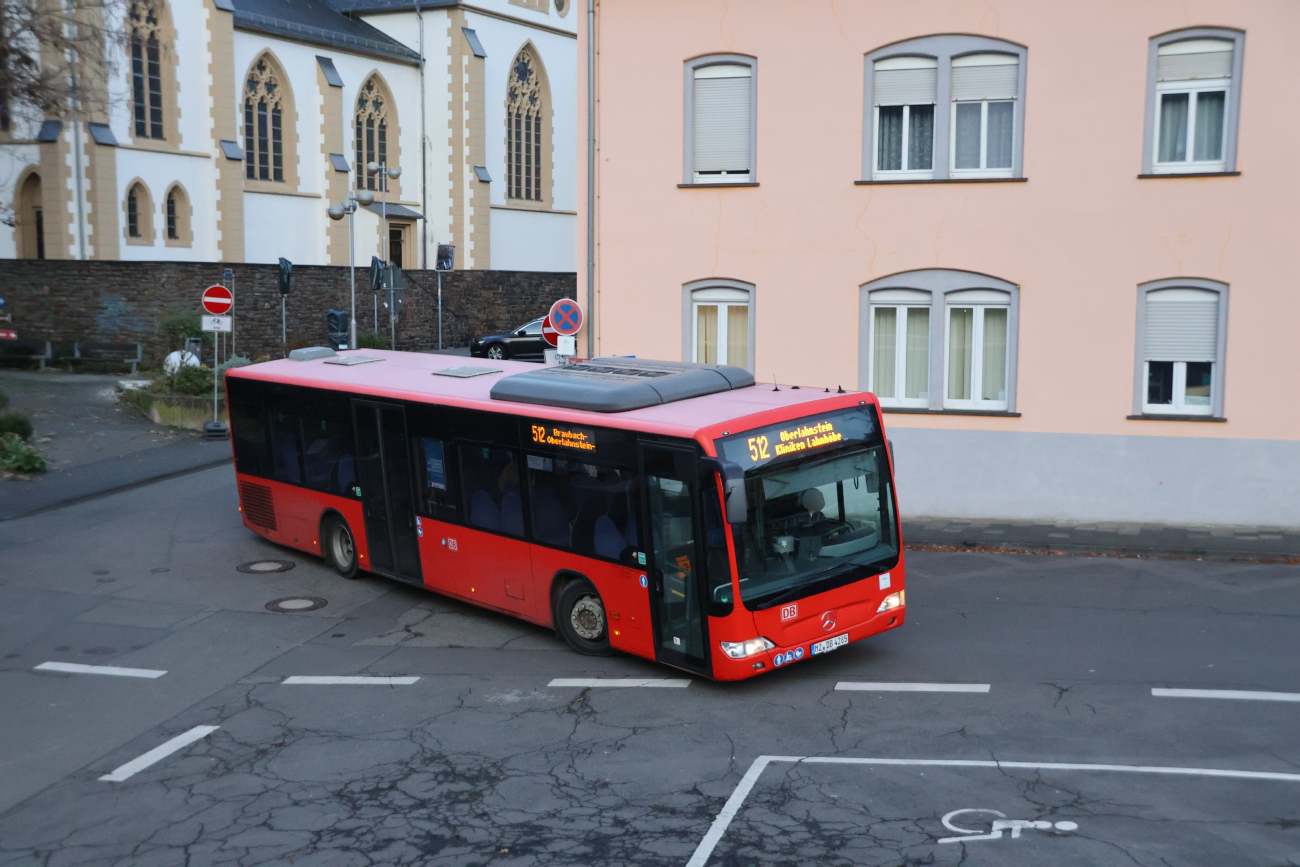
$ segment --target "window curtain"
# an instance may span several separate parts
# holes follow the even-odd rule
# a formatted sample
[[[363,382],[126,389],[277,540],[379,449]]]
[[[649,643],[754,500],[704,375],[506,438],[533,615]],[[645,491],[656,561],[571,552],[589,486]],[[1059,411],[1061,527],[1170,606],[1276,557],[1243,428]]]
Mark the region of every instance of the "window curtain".
[[[981,399],[989,401],[1006,401],[1006,395],[1008,310],[1004,308],[983,308],[983,338]]]
[[[728,305],[727,310],[727,364],[747,369],[748,365],[749,345],[749,311],[747,306],[739,305]]]
[[[717,360],[718,307],[714,305],[697,305],[696,340],[696,363],[715,364]]]
[[[933,145],[934,105],[911,105],[909,109],[908,170],[932,170]]]
[[[883,171],[902,170],[903,119],[904,106],[885,106],[879,108],[879,127],[877,169]]]
[[[1186,93],[1164,94],[1161,99],[1160,114],[1160,136],[1158,160],[1162,162],[1182,162],[1186,160],[1186,143],[1190,96]]]
[[[1225,91],[1206,91],[1197,94],[1196,107],[1196,124],[1193,137],[1193,156],[1194,160],[1215,161],[1223,159],[1223,141],[1226,95]]]
[[[892,398],[896,396],[896,361],[897,307],[876,307],[875,312],[875,324],[873,336],[873,366],[872,389],[879,398]]]
[[[973,358],[974,330],[974,308],[954,307],[949,310],[948,384],[947,397],[952,400],[969,400],[971,396],[971,377]]]
[[[930,312],[928,308],[907,308],[904,398],[923,399],[929,396],[929,342]]]

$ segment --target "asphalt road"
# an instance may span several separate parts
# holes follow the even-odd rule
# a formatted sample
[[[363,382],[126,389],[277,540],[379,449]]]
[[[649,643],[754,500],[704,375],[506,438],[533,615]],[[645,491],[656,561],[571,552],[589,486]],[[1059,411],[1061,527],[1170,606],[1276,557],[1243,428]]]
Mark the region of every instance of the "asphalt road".
[[[344,581],[315,560],[269,545],[239,525],[232,471],[223,467],[0,525],[0,864],[627,865],[1262,865],[1300,865],[1300,700],[1156,696],[1155,688],[1300,694],[1300,566],[922,551],[909,553],[908,622],[904,628],[744,683],[620,687],[551,685],[556,678],[683,678],[680,673],[627,657],[581,658],[544,630],[382,580]],[[49,663],[140,669],[153,676],[117,676],[36,668]],[[327,601],[314,610],[274,614],[266,603],[299,595]],[[289,572],[241,574],[239,564],[268,559],[292,561]],[[367,684],[285,682],[303,676],[399,678]]]

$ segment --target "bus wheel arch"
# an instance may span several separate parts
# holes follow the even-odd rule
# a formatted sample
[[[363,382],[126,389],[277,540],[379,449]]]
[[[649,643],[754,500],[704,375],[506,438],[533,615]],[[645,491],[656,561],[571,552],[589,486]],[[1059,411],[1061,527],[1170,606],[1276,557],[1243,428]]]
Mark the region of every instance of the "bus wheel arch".
[[[321,517],[319,530],[322,556],[343,577],[351,580],[359,575],[359,560],[355,535],[345,517],[335,509],[326,509]]]
[[[584,655],[607,656],[614,652],[609,643],[609,622],[603,600],[594,584],[585,576],[575,572],[561,572],[553,579],[551,588],[552,614],[555,629],[571,648]]]

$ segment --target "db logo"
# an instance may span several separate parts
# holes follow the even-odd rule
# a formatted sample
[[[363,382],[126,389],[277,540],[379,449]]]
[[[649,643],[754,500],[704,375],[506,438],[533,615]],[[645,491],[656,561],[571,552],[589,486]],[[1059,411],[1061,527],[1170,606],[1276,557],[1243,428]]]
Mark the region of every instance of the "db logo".
[[[798,608],[797,603],[784,606],[780,609],[780,617],[781,621],[785,621],[795,619],[798,615]]]

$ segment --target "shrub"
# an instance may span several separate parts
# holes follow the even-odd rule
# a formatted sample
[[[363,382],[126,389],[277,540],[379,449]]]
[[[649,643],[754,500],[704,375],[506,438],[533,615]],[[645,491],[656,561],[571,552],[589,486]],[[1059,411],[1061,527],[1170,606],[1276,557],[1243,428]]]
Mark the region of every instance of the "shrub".
[[[209,342],[209,337],[201,328],[200,313],[196,311],[182,310],[174,310],[162,318],[160,329],[166,337],[169,345],[178,348],[183,346],[185,338],[203,338],[205,345]]]
[[[43,472],[47,469],[45,459],[32,447],[26,443],[15,433],[0,434],[0,469],[10,472],[24,473],[37,472]]]
[[[33,429],[30,419],[26,416],[18,413],[9,413],[0,417],[0,435],[12,433],[24,441],[30,439]]]
[[[171,378],[172,388],[177,394],[196,395],[210,394],[213,387],[213,371],[205,365],[198,367],[183,367]]]
[[[367,331],[359,331],[357,335],[357,342],[358,348],[373,349],[382,349],[387,348],[388,343],[386,338],[380,332],[373,330]]]
[[[257,364],[267,362],[271,360],[271,356],[264,354],[254,359],[252,363]]]
[[[0,410],[4,409],[8,406],[9,402],[8,396],[2,392],[0,392]]]

